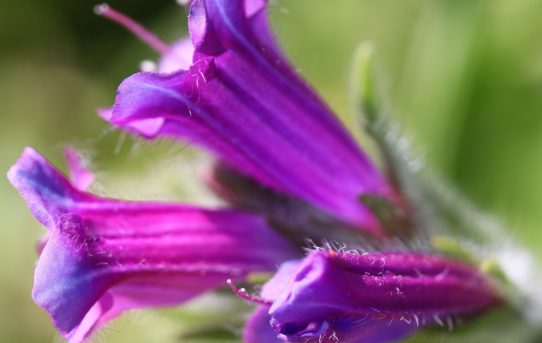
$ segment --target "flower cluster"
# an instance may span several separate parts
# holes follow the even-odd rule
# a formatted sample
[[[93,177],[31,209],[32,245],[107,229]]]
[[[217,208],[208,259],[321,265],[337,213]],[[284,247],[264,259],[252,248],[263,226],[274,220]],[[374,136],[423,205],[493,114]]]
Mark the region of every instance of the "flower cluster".
[[[94,176],[81,165],[76,151],[66,151],[71,174],[70,181],[30,147],[7,175],[26,201],[37,220],[49,230],[41,245],[32,297],[36,303],[48,312],[57,330],[72,343],[85,341],[95,330],[129,309],[178,305],[198,295],[229,284],[238,296],[259,304],[246,325],[243,338],[248,343],[313,342],[385,342],[401,339],[424,327],[473,316],[503,302],[498,281],[473,264],[443,255],[429,245],[415,249],[399,240],[420,240],[410,203],[399,184],[379,170],[325,104],[295,72],[275,42],[268,26],[265,0],[195,0],[190,3],[189,37],[169,46],[123,15],[103,4],[96,12],[126,26],[163,54],[156,70],[136,73],[120,84],[113,108],[100,110],[101,116],[117,128],[148,140],[163,137],[186,141],[209,151],[216,157],[208,184],[229,206],[222,208],[205,208],[175,203],[123,201],[93,196],[87,190]],[[275,273],[256,297],[236,288],[233,282],[245,282],[252,273]],[[329,242],[338,242],[342,249],[331,249]]]

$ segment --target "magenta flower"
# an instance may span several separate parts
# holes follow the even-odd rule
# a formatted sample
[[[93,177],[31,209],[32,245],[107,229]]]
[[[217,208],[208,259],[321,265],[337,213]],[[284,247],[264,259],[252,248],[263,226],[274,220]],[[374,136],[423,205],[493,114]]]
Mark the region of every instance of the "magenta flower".
[[[142,202],[129,202],[100,198],[79,191],[33,149],[26,149],[18,163],[8,172],[8,177],[28,203],[34,215],[49,231],[36,270],[33,292],[33,300],[48,312],[58,330],[72,342],[82,341],[97,327],[128,309],[177,304],[223,284],[229,278],[242,279],[252,272],[272,272],[278,264],[296,255],[289,243],[274,232],[261,217],[234,210],[213,210],[178,204]]]
[[[191,42],[183,39],[169,46],[127,17],[105,5],[97,8],[98,13],[126,26],[162,54],[156,72],[140,72],[121,83],[113,108],[100,111],[102,116],[114,126],[147,139],[166,137],[187,141],[210,151],[217,158],[209,183],[231,208],[207,209],[182,204],[122,201],[97,197],[86,191],[93,179],[72,149],[66,153],[72,177],[72,183],[33,150],[28,148],[7,175],[37,218],[48,230],[36,269],[33,300],[48,312],[60,333],[71,342],[82,342],[104,324],[129,309],[177,305],[193,297],[225,285],[228,279],[237,295],[260,304],[247,324],[243,339],[249,343],[296,342],[382,342],[400,339],[420,328],[456,318],[467,318],[502,302],[497,282],[471,265],[442,257],[428,247],[422,252],[406,250],[399,252],[392,242],[395,221],[386,221],[378,206],[403,214],[409,207],[401,191],[379,171],[329,109],[292,68],[276,44],[268,27],[264,0],[196,0],[191,3],[189,19]],[[309,239],[319,245],[328,240],[339,240],[351,249],[361,242],[369,241],[383,251],[357,254],[318,250],[301,259]],[[277,272],[257,298],[237,289],[232,282],[245,282],[252,272]],[[363,199],[383,201],[376,207]]]
[[[353,139],[320,99],[289,66],[273,40],[268,28],[264,1],[193,1],[190,10],[189,25],[192,42],[195,48],[192,66],[171,74],[155,73],[139,73],[130,77],[120,85],[114,107],[108,120],[117,127],[140,135],[145,138],[170,137],[186,140],[209,150],[230,167],[269,188],[304,201],[361,229],[378,234],[382,232],[374,215],[359,200],[360,195],[367,194],[393,198],[393,190],[366,155],[357,147]]]

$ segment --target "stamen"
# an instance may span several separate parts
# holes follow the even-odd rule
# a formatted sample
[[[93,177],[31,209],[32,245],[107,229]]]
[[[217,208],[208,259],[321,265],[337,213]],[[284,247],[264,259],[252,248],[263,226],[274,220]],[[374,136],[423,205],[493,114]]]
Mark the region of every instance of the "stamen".
[[[228,279],[227,282],[230,287],[236,296],[249,301],[255,303],[266,305],[272,305],[273,301],[265,299],[257,296],[251,295],[248,294],[245,288],[242,288],[238,289],[233,283],[231,279]]]
[[[132,33],[159,53],[164,54],[170,51],[171,47],[136,21],[110,7],[108,4],[104,3],[105,4],[98,5],[94,8],[94,12],[98,15],[107,18],[123,27]]]

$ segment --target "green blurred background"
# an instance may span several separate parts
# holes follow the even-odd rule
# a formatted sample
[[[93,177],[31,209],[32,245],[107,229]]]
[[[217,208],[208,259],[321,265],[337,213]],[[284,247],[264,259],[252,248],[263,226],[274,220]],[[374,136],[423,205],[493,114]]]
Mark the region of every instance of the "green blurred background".
[[[319,0],[277,0],[270,4],[271,20],[284,49],[302,73],[345,120],[356,130],[348,90],[352,56],[359,41],[371,40],[376,46],[384,88],[391,102],[394,115],[403,128],[413,139],[415,148],[431,167],[473,199],[475,203],[499,216],[510,229],[511,234],[541,257],[542,240],[539,225],[542,221],[542,79],[542,0]],[[95,114],[95,107],[111,105],[119,81],[137,70],[140,60],[157,58],[156,54],[125,31],[92,13],[94,1],[29,0],[25,1],[5,0],[0,2],[0,113],[2,120],[0,136],[0,170],[7,171],[25,146],[32,146],[62,166],[61,151],[65,143],[81,148],[89,154],[99,174],[97,191],[127,198],[152,199],[186,199],[198,194],[197,189],[186,190],[186,178],[177,176],[174,171],[190,167],[178,157],[186,153],[172,143],[141,144],[110,129]],[[61,341],[52,329],[48,318],[30,299],[36,240],[43,232],[11,185],[4,179],[0,183],[0,288],[0,342],[50,342]],[[180,342],[176,329],[180,319],[203,320],[195,314],[178,313],[174,311],[133,313],[100,335],[96,341],[127,342]],[[186,33],[186,12],[171,0],[149,1],[110,1],[112,5],[136,18],[169,42]]]

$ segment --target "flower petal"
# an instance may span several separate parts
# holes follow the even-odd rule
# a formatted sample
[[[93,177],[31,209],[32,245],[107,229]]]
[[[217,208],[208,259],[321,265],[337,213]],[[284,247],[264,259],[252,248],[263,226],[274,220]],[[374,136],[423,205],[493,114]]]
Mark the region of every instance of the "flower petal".
[[[228,278],[241,279],[253,272],[272,272],[278,264],[296,254],[287,242],[272,231],[260,217],[232,210],[210,210],[177,204],[142,202],[126,202],[100,198],[78,191],[50,164],[33,150],[27,148],[20,159],[8,173],[9,179],[25,199],[37,219],[49,229],[49,236],[36,268],[33,296],[35,302],[46,310],[61,333],[72,342],[79,342],[88,337],[93,330],[127,309],[177,304],[208,290],[224,285]]]
[[[169,73],[181,70],[185,70],[189,69],[192,64],[192,61],[194,53],[194,46],[189,38],[183,38],[173,43],[170,50],[166,53],[162,55],[159,61],[158,66],[158,71],[162,73]]]
[[[295,281],[293,277],[296,273],[299,267],[303,260],[292,260],[290,261],[284,262],[270,280],[265,283],[262,289],[261,294],[262,298],[265,299],[275,300],[282,294],[286,292],[290,289],[292,282]]]
[[[315,322],[308,325],[294,334],[279,334],[279,337],[283,342],[292,343],[383,343],[396,342],[407,337],[417,330],[416,326],[401,320],[389,320],[374,318],[368,317],[340,317],[332,318],[328,321],[324,322],[322,326]],[[293,330],[299,330],[295,327],[292,327]]]
[[[356,342],[366,336],[373,337],[368,342],[381,342],[376,337],[399,336],[406,335],[420,327],[438,322],[442,318],[468,316],[478,313],[499,303],[500,299],[492,280],[473,267],[433,255],[416,253],[371,253],[358,255],[354,254],[318,251],[308,256],[292,274],[292,268],[280,268],[278,275],[264,289],[267,295],[274,293],[265,290],[278,280],[286,280],[287,276],[280,273],[290,274],[290,282],[281,281],[280,292],[270,309],[271,322],[275,330],[292,342],[313,342],[307,339],[339,336],[341,342]],[[392,324],[394,328],[388,331],[387,327]]]
[[[189,20],[189,29],[193,43],[198,54],[211,55],[217,55],[228,49],[258,50],[265,55],[278,52],[267,23],[267,15],[264,10],[268,0],[194,0],[191,6]]]
[[[262,305],[255,309],[249,318],[246,324],[243,334],[243,343],[282,343],[285,342],[278,338],[278,335],[275,331],[270,324],[271,317],[269,315],[269,306]]]
[[[94,180],[94,174],[89,170],[86,167],[82,157],[78,151],[72,148],[64,148],[64,156],[68,166],[70,176],[71,184],[80,191],[84,191],[88,189],[92,184]]]
[[[269,314],[269,306],[262,305],[256,308],[249,318],[245,327],[243,334],[243,342],[248,343],[346,343],[380,343],[396,341],[409,335],[415,331],[416,327],[404,321],[398,320],[391,321],[387,320],[374,319],[369,317],[359,318],[361,317],[338,317],[331,320],[321,335],[312,335],[307,332],[303,335],[293,336],[279,335],[271,326],[271,317]]]

